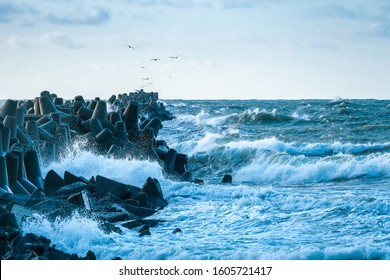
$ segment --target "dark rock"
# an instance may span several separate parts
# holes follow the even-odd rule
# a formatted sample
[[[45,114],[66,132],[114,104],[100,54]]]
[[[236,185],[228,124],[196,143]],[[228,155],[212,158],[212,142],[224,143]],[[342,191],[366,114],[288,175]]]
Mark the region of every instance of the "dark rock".
[[[164,162],[166,166],[169,170],[172,170],[174,167],[176,159],[177,154],[176,150],[172,149],[169,149],[166,155],[165,154]]]
[[[117,112],[112,112],[109,117],[110,122],[115,125],[118,122],[124,121],[122,119],[121,113]]]
[[[39,99],[39,104],[40,114],[42,115],[46,115],[53,112],[56,112],[57,110],[54,104],[51,99],[48,95],[44,95],[46,96],[41,96]]]
[[[84,208],[89,211],[91,211],[92,207],[91,206],[91,200],[93,199],[91,193],[87,190],[85,189],[80,192],[78,192],[68,197],[67,201],[76,205],[80,207]]]
[[[119,234],[123,234],[122,230],[119,228],[110,223],[106,222],[101,222],[103,223],[99,223],[99,228],[104,232],[108,234],[109,234],[114,232]]]
[[[12,213],[7,212],[0,215],[0,226],[4,227],[8,227],[17,230],[19,230],[19,226],[15,216],[13,213]]]
[[[139,233],[139,237],[142,237],[147,235],[151,235],[150,231],[148,230],[144,230],[146,231],[143,231]]]
[[[25,154],[24,159],[24,163],[28,180],[34,184],[38,189],[43,190],[43,184],[44,186],[41,170],[37,152],[34,150],[28,150]]]
[[[56,194],[60,197],[67,198],[85,190],[90,192],[94,192],[96,187],[88,183],[82,182],[76,182],[62,187],[60,188],[59,189]]]
[[[135,201],[136,200],[138,202],[139,206],[147,207],[149,206],[148,201],[147,195],[145,193],[142,193],[138,194],[139,195],[133,197]],[[133,205],[132,203],[131,205]],[[137,206],[136,204],[135,206]]]
[[[46,214],[46,216],[50,219],[55,219],[58,217],[69,217],[74,211],[78,209],[78,207],[61,199],[49,197],[45,200],[30,207],[31,211],[35,211],[37,213]]]
[[[126,109],[123,114],[123,120],[124,120],[126,124],[126,128],[129,132],[129,130],[136,132],[140,131],[139,130],[138,116],[139,112],[139,106],[138,102],[134,101],[128,104]]]
[[[221,180],[221,183],[227,183],[231,184],[232,182],[232,175],[228,174],[225,174]]]
[[[173,232],[173,234],[182,233],[182,230],[179,228],[175,228],[177,229],[173,230],[172,234]]]
[[[188,171],[185,171],[180,177],[180,179],[181,181],[192,182],[192,173]]]
[[[80,107],[77,112],[77,115],[83,120],[87,120],[91,118],[93,114],[93,110],[91,110],[85,107]]]
[[[112,144],[106,155],[107,157],[120,158],[122,154],[122,149],[118,145]]]
[[[94,214],[101,220],[103,220],[109,223],[114,223],[127,221],[136,219],[136,216],[132,215],[128,214],[130,213],[120,212],[102,212]]]
[[[156,213],[158,211],[148,208],[139,206],[135,206],[127,204],[123,204],[125,210],[137,217],[142,219],[143,218],[150,216]]]
[[[109,193],[113,194],[121,199],[125,199],[132,198],[137,196],[141,193],[141,189],[137,187],[120,183],[102,176],[98,175],[97,177],[96,175],[96,196],[99,197],[103,197]]]
[[[6,115],[3,121],[4,126],[9,128],[10,130],[10,137],[12,138],[16,138],[17,129],[17,121],[16,117],[10,115]]]
[[[86,255],[86,258],[84,259],[89,260],[97,260],[95,253],[90,250],[89,250]]]
[[[69,185],[73,183],[80,182],[82,182],[86,184],[90,184],[89,180],[86,179],[86,178],[79,176],[77,176],[67,171],[65,171],[64,174],[64,185]]]
[[[196,178],[193,180],[193,183],[200,185],[204,185],[204,180]]]
[[[158,135],[159,130],[163,127],[161,123],[161,120],[158,118],[153,118],[145,127],[145,128],[149,128],[153,129],[154,133],[154,136],[157,137]]]
[[[51,196],[56,195],[57,191],[64,185],[64,181],[54,170],[50,170],[47,174],[44,180],[44,189],[45,193],[47,196]]]
[[[150,177],[148,177],[142,188],[143,192],[144,192],[148,195],[151,195],[163,199],[163,195],[161,187],[159,181]]]
[[[0,114],[1,117],[5,117],[8,115],[12,116],[16,116],[17,105],[17,101],[9,99],[7,99],[1,109]]]
[[[149,231],[150,229],[150,227],[146,224],[144,224],[144,225],[137,231],[141,233],[141,232],[145,231]]]
[[[110,104],[113,104],[114,103],[116,99],[116,95],[112,95],[108,100],[109,105]]]

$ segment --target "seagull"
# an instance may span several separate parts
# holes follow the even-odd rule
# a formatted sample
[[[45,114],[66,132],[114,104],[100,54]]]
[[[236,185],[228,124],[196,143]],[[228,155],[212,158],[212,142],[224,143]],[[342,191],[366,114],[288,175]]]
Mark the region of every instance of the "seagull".
[[[128,46],[129,49],[136,49],[132,46],[127,44],[125,45]]]
[[[178,59],[180,55],[176,55],[178,56],[171,56],[168,58],[174,59]]]
[[[147,77],[149,78],[140,78],[145,81],[148,81],[152,78]]]
[[[161,59],[159,58],[155,58],[153,59],[149,60],[151,61],[157,61]]]

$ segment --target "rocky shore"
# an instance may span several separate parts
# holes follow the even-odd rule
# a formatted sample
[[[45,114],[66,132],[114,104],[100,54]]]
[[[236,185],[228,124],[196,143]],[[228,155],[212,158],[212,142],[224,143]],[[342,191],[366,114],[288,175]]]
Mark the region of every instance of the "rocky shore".
[[[162,189],[157,179],[149,177],[142,186],[134,186],[114,181],[98,174],[91,178],[86,178],[67,172],[58,175],[55,170],[50,170],[43,179],[41,169],[42,165],[59,160],[71,150],[72,145],[76,142],[84,149],[100,155],[117,158],[132,158],[156,161],[161,165],[165,176],[175,180],[189,181],[202,184],[202,180],[192,178],[192,174],[187,169],[187,155],[170,148],[164,140],[156,139],[163,122],[175,118],[158,99],[158,93],[140,91],[115,95],[106,100],[98,98],[86,100],[80,95],[71,100],[65,100],[47,91],[41,92],[40,96],[32,100],[17,101],[8,99],[0,110],[0,259],[97,259],[92,251],[87,251],[85,257],[59,251],[47,238],[29,233],[22,233],[20,225],[21,221],[35,213],[40,213],[53,220],[58,217],[68,217],[77,211],[97,220],[104,231],[122,233],[121,227],[138,230],[140,237],[152,234],[149,229],[164,221],[148,218],[169,204],[164,198]]]

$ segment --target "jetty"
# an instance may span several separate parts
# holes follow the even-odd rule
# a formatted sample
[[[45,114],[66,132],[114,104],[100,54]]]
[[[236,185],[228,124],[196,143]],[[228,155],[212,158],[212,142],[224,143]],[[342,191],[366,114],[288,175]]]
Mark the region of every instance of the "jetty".
[[[163,221],[150,218],[151,216],[168,205],[164,197],[162,187],[157,179],[149,177],[142,186],[134,186],[118,182],[97,174],[90,179],[67,172],[60,174],[51,169],[44,177],[41,170],[43,165],[58,161],[70,152],[74,143],[78,143],[84,150],[88,150],[96,154],[120,159],[131,158],[158,162],[161,166],[165,176],[171,179],[199,183],[203,181],[199,179],[193,179],[188,167],[188,156],[167,146],[166,140],[158,139],[158,133],[163,127],[163,122],[172,120],[174,117],[159,100],[158,93],[140,91],[112,95],[107,99],[94,98],[86,101],[81,94],[68,101],[48,91],[42,91],[37,98],[25,100],[16,100],[8,99],[0,109],[0,259],[96,259],[95,253],[89,251],[83,256],[63,252],[55,248],[47,238],[29,233],[22,235],[20,223],[22,219],[36,213],[40,213],[53,220],[59,217],[68,217],[76,212],[98,220],[103,231],[123,234],[121,228],[138,230],[140,237],[151,234],[150,229]]]

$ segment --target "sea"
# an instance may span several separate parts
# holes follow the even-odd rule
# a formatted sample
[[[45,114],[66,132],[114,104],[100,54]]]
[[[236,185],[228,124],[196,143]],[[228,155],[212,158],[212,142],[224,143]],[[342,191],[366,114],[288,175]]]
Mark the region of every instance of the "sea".
[[[158,179],[169,205],[149,218],[166,220],[150,230],[152,235],[139,237],[137,231],[122,228],[123,234],[107,233],[100,229],[99,222],[76,212],[69,218],[50,221],[44,216],[34,215],[23,222],[21,230],[48,237],[58,249],[83,256],[91,249],[99,259],[108,260],[117,257],[127,260],[303,260],[390,260],[390,100],[355,100],[338,98],[334,100],[162,100],[166,108],[177,118],[163,123],[157,139],[165,140],[168,146],[188,155],[188,167],[194,178],[203,179],[203,185],[164,178],[162,169],[158,163],[133,159],[116,159],[97,156],[74,145],[72,153],[58,161],[43,166],[43,176],[51,169],[62,175],[66,170],[80,176],[89,177],[100,175],[128,184],[142,186],[148,176]],[[220,183],[224,174],[232,174],[232,183]],[[173,233],[175,229],[181,229],[179,233]]]

